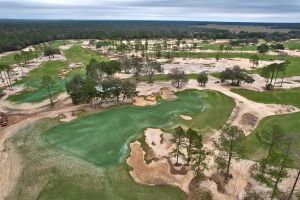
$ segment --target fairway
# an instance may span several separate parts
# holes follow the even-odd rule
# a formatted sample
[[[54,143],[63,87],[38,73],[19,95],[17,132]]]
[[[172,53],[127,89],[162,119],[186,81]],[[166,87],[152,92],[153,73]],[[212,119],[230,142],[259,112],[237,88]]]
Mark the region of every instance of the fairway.
[[[264,130],[267,130],[274,125],[276,125],[280,127],[285,135],[292,135],[296,138],[293,144],[293,151],[296,155],[300,153],[300,136],[299,132],[300,116],[300,112],[297,113],[289,114],[273,116],[267,117],[260,122],[259,126],[255,129],[253,133],[246,137],[244,141],[241,142],[240,147],[241,145],[240,152],[243,158],[253,160],[259,160],[263,158],[263,157],[267,155],[268,147],[260,142],[256,134],[264,135]],[[299,158],[295,164],[298,168],[300,167]]]
[[[45,139],[54,146],[72,153],[74,155],[97,165],[104,166],[116,164],[124,160],[128,153],[128,144],[139,136],[144,129],[150,127],[155,127],[170,131],[176,126],[179,125],[196,129],[203,133],[209,134],[214,129],[220,128],[226,121],[232,111],[235,104],[232,99],[215,91],[208,91],[188,90],[183,92],[179,92],[177,99],[169,101],[162,101],[157,105],[145,107],[129,106],[117,107],[111,108],[101,112],[88,115],[80,118],[72,122],[62,124],[48,130],[44,135]],[[181,114],[190,115],[193,119],[190,121],[185,121],[178,116]]]
[[[52,85],[51,91],[53,96],[55,96],[64,91],[65,91],[65,81],[72,77],[76,73],[80,73],[80,74],[84,73],[85,67],[74,69],[66,75],[66,79],[61,79],[58,75],[60,71],[68,67],[69,64],[74,63],[83,63],[85,66],[89,61],[89,60],[93,58],[99,60],[106,59],[93,50],[85,49],[79,46],[75,46],[63,52],[67,59],[67,61],[50,61],[42,63],[41,66],[29,72],[27,76],[16,82],[15,85],[24,84],[27,88],[20,93],[15,95],[10,96],[8,99],[13,102],[20,103],[29,103],[40,102],[48,98],[48,92],[46,88],[42,84],[42,77],[46,75],[50,75],[55,81],[55,85]]]
[[[300,108],[300,88],[295,88],[291,89],[279,89],[270,91],[260,92],[251,90],[243,89],[231,89],[231,91],[243,96],[250,100],[262,103],[273,104],[271,103],[278,104],[292,105],[299,108]]]

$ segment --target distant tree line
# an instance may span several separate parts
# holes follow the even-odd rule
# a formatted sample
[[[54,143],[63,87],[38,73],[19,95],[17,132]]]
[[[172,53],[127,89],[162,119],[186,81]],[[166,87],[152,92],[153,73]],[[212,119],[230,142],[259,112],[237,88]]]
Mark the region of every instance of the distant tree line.
[[[234,33],[227,30],[211,29],[196,26],[208,24],[207,22],[189,22],[147,21],[87,21],[65,20],[61,21],[49,20],[0,20],[0,52],[19,50],[27,46],[55,40],[63,39],[125,39],[176,38],[180,39],[185,38],[214,39],[244,39],[251,40],[259,38],[268,41],[282,41],[293,38],[300,38],[300,31],[296,30],[291,31],[288,33],[281,33],[277,32],[273,33],[257,32],[251,32],[251,33],[242,31],[238,33]]]

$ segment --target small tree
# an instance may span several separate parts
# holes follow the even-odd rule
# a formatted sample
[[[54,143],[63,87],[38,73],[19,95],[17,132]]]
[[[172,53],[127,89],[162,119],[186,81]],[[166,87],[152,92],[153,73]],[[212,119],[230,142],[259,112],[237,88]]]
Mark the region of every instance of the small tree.
[[[225,179],[227,182],[229,175],[229,171],[232,159],[233,158],[237,158],[236,149],[239,142],[244,138],[244,134],[243,131],[236,126],[234,126],[226,125],[222,130],[219,139],[219,143],[218,141],[217,147],[220,151],[220,155],[219,156],[224,159],[227,157],[226,171],[225,175]]]
[[[258,52],[263,55],[267,53],[269,50],[269,46],[266,44],[262,44],[258,46],[257,49]],[[261,62],[263,59],[262,57]]]
[[[138,95],[138,92],[136,90],[136,84],[131,81],[127,79],[126,79],[122,81],[122,87],[121,92],[123,95],[123,101],[126,98],[130,98],[134,97]]]
[[[178,88],[179,88],[188,82],[188,78],[184,71],[183,71],[178,68],[174,68],[170,70],[169,77],[172,81],[173,86],[174,85]]]
[[[148,78],[148,82],[151,83],[153,82],[153,78],[156,72],[157,73],[161,73],[163,72],[163,68],[162,68],[160,63],[154,60],[147,60],[147,61],[143,68],[143,72],[145,73]]]
[[[208,81],[208,76],[205,72],[201,72],[200,74],[199,72],[197,79],[198,83],[202,85],[203,86],[205,86]]]
[[[258,66],[259,62],[259,59],[258,55],[254,54],[256,55],[252,55],[250,59],[250,62],[253,63],[253,67],[256,66]]]
[[[45,75],[47,76],[43,76],[42,82],[44,87],[47,87],[49,97],[51,105],[51,107],[54,107],[54,104],[51,93],[51,87],[54,83],[54,81],[51,76]]]
[[[175,128],[175,132],[174,136],[173,141],[176,145],[174,149],[170,152],[170,156],[172,157],[176,157],[176,161],[175,165],[178,165],[179,164],[178,161],[180,155],[183,155],[182,151],[181,150],[181,149],[183,145],[183,138],[185,134],[185,133],[184,129],[180,126],[179,126]]]
[[[202,177],[204,173],[204,170],[207,169],[208,166],[206,161],[208,154],[209,156],[209,151],[204,148],[202,140],[202,136],[200,135],[195,131],[191,129],[188,129],[187,134],[189,145],[187,146],[188,160],[188,165],[191,160],[191,166],[193,170],[195,175],[198,177]]]

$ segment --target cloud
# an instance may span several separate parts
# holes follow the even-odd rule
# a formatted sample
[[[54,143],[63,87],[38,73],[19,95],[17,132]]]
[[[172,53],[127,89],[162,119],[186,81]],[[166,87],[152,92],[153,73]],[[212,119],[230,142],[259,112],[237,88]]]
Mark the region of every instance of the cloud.
[[[85,1],[74,0],[0,0],[0,18],[35,19],[113,19],[146,20],[172,20],[211,21],[245,21],[268,22],[299,22],[300,16],[300,1],[296,0],[251,0],[247,1],[241,0],[99,0],[83,0]]]

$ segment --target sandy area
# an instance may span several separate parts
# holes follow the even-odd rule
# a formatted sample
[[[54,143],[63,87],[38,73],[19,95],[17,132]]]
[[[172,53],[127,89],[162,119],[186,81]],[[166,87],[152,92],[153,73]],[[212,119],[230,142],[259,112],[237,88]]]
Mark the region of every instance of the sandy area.
[[[187,115],[179,115],[182,119],[187,120],[192,120],[192,117]]]
[[[201,59],[192,59],[174,58],[173,62],[169,64],[165,64],[162,66],[164,69],[164,73],[166,74],[170,73],[171,69],[176,68],[176,67],[180,69],[185,71],[186,74],[199,73],[204,71],[207,72],[219,72],[223,71],[227,68],[231,68],[237,65],[246,70],[252,70],[253,65],[254,64],[250,63],[249,59],[238,58],[234,58],[229,60],[227,59],[222,59],[217,62],[215,58]],[[260,68],[267,65],[274,63],[279,63],[283,61],[262,61],[264,62],[259,62],[259,65],[255,68]]]
[[[151,96],[136,96],[138,97],[134,97],[133,100],[133,105],[140,106],[148,106],[155,105],[157,103],[156,98],[157,97]]]
[[[133,168],[129,173],[136,181],[142,184],[153,185],[165,185],[165,184],[177,186],[187,193],[190,191],[188,187],[190,182],[193,177],[192,171],[185,175],[177,175],[171,174],[170,170],[170,166],[165,158],[158,161],[153,161],[149,164],[146,164],[144,157],[145,152],[143,150],[139,142],[134,142],[129,145],[131,150],[130,157],[126,160],[127,164]]]

